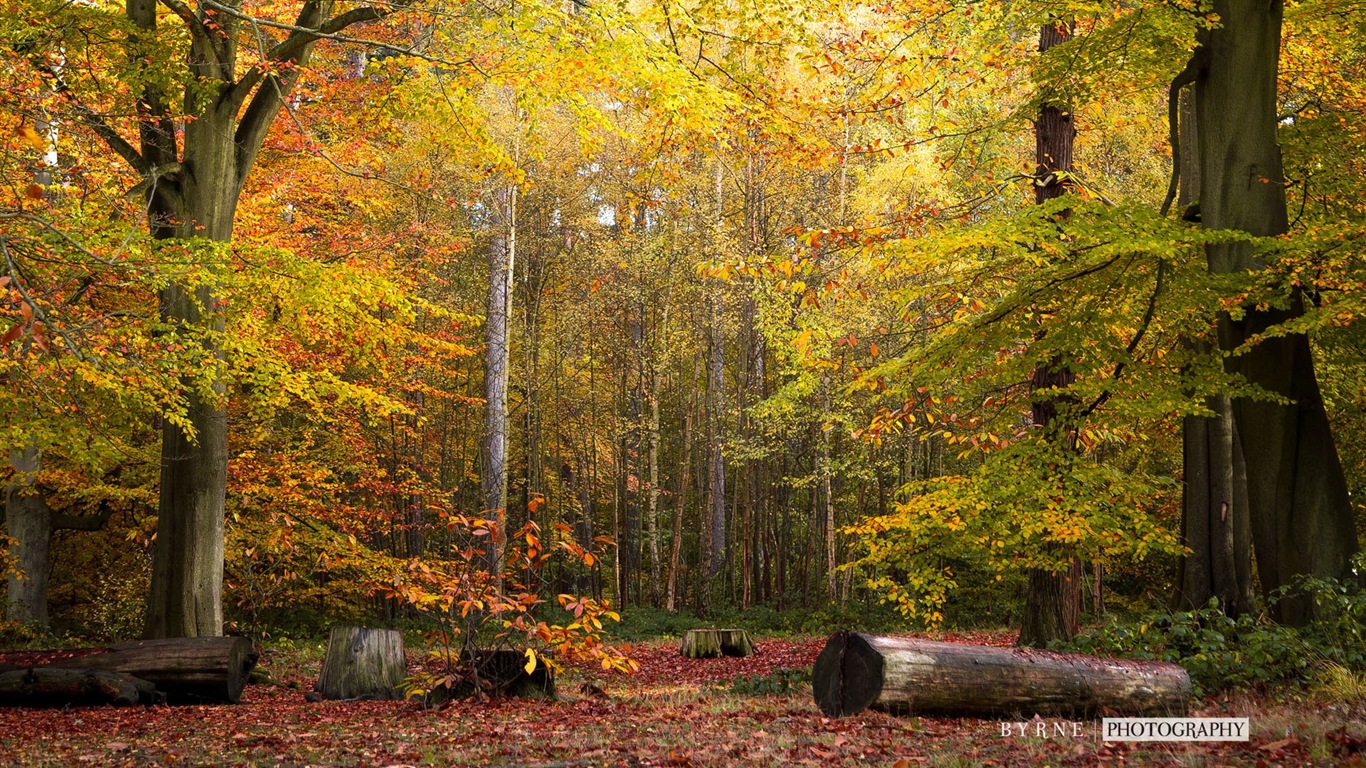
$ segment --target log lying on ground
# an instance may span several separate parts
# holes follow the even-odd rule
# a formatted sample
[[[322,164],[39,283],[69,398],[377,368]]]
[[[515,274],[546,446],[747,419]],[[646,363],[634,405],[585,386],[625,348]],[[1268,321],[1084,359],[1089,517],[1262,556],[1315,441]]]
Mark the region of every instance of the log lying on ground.
[[[1029,649],[1000,648],[867,635],[842,630],[832,635],[814,664],[813,686],[816,702],[824,713],[834,716],[850,715],[869,708],[899,713],[981,716],[1050,715],[1083,717],[1104,714],[1131,716],[1181,716],[1187,712],[1192,688],[1186,671],[1178,665],[1162,662],[1105,659]]]
[[[370,699],[399,699],[403,697],[399,689],[406,675],[406,661],[402,634],[394,630],[336,626],[330,630],[328,647],[319,679],[313,690],[323,698],[335,700]]]
[[[95,653],[60,662],[50,666],[59,669],[84,670],[102,670],[122,673],[149,682],[172,703],[226,702],[237,703],[259,656],[248,639],[241,637],[211,637],[207,638],[175,638],[128,642],[105,647]]]
[[[93,705],[131,706],[140,704],[149,705],[164,702],[165,698],[151,683],[126,674],[101,670],[66,669],[50,667],[34,667],[0,673],[0,706],[37,707],[55,707]]]
[[[704,658],[713,658],[725,656],[744,657],[755,653],[755,648],[746,631],[741,629],[697,629],[685,631],[680,652],[684,657],[697,659]]]

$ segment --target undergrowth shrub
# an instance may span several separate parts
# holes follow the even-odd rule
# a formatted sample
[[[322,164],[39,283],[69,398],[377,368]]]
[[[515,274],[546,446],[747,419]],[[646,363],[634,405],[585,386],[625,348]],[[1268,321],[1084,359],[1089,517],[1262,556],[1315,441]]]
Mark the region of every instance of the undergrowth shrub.
[[[749,696],[782,695],[800,691],[811,683],[812,673],[812,667],[796,669],[779,669],[766,676],[737,675],[730,684],[730,692]]]
[[[1182,665],[1189,673],[1197,697],[1221,690],[1281,685],[1312,685],[1326,669],[1337,668],[1351,674],[1366,671],[1366,591],[1357,583],[1304,576],[1272,597],[1273,602],[1291,593],[1308,595],[1317,607],[1314,622],[1300,629],[1272,623],[1262,615],[1246,615],[1233,619],[1224,614],[1213,600],[1207,607],[1187,612],[1151,614],[1135,621],[1121,622],[1113,620],[1098,627],[1085,629],[1069,642],[1051,644],[1056,649],[1100,655],[1169,661]]]

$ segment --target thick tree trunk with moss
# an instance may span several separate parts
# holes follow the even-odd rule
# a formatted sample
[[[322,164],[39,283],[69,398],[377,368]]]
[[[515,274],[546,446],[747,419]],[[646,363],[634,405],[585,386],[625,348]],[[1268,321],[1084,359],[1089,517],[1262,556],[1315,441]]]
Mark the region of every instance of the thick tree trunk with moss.
[[[1124,716],[1184,716],[1188,710],[1192,688],[1187,672],[1178,665],[1162,662],[1109,659],[1028,649],[1011,649],[868,635],[841,631],[832,635],[813,667],[813,691],[817,705],[828,716],[848,716],[870,708],[899,714],[971,716],[997,718],[1038,715],[1093,716],[1102,713]]]
[[[1266,592],[1289,583],[1300,573],[1344,578],[1357,545],[1352,507],[1317,381],[1309,341],[1302,333],[1267,338],[1228,358],[1228,368],[1287,402],[1238,398],[1232,408],[1247,470],[1249,511],[1260,581]],[[1216,0],[1214,7],[1221,24],[1204,32],[1195,86],[1201,177],[1200,212],[1205,228],[1230,229],[1268,237],[1286,233],[1288,225],[1280,150],[1277,140],[1277,81],[1283,5],[1279,0],[1268,3],[1249,0]],[[1220,346],[1231,353],[1273,326],[1303,314],[1303,297],[1296,291],[1285,307],[1266,309],[1247,307],[1240,320],[1224,315],[1219,322]],[[1265,268],[1264,260],[1250,243],[1211,246],[1207,253],[1211,272],[1236,273]],[[1277,619],[1302,624],[1313,616],[1309,600],[1292,597],[1276,606]]]
[[[1183,459],[1182,542],[1191,552],[1181,560],[1175,602],[1177,609],[1189,610],[1203,607],[1214,598],[1231,617],[1256,608],[1252,594],[1251,553],[1251,532],[1247,502],[1245,466],[1235,428],[1231,403],[1227,395],[1207,398],[1206,406],[1215,416],[1188,416],[1183,419]],[[1198,128],[1192,91],[1188,88],[1179,92],[1177,122],[1179,195],[1176,200],[1179,210],[1188,212],[1187,218],[1196,218],[1201,178]],[[1188,342],[1202,353],[1210,353],[1210,342],[1202,340]]]

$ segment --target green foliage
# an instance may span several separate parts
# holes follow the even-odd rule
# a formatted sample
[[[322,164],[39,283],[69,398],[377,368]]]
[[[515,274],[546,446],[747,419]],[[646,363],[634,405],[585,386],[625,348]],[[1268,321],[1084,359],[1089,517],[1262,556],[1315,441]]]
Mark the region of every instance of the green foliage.
[[[1187,612],[1154,614],[1135,621],[1112,621],[1100,627],[1086,629],[1070,642],[1052,644],[1055,649],[1109,656],[1164,660],[1181,664],[1189,673],[1197,696],[1228,689],[1282,685],[1309,685],[1334,666],[1356,673],[1366,670],[1366,591],[1358,584],[1315,578],[1303,578],[1276,596],[1299,593],[1311,596],[1318,611],[1314,622],[1300,629],[1272,623],[1260,616],[1246,615],[1233,619],[1224,614],[1213,601],[1205,608]]]
[[[779,669],[766,676],[757,676],[737,675],[730,684],[729,689],[732,693],[749,696],[782,695],[800,692],[811,684],[812,667],[805,667],[798,669]]]
[[[132,561],[137,564],[129,569],[105,572],[95,577],[91,598],[77,610],[76,617],[80,622],[85,634],[100,641],[119,641],[135,639],[141,636],[145,615],[145,601],[151,574],[150,564],[145,557]]]

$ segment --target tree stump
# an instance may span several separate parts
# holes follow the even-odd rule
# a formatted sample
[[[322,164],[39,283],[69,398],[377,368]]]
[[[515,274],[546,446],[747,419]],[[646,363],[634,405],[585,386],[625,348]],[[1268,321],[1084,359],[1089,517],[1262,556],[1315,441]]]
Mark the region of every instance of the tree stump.
[[[741,629],[697,629],[685,631],[680,652],[684,657],[697,659],[704,658],[718,658],[723,656],[744,657],[755,653],[755,648],[746,631]]]
[[[1093,716],[1102,713],[1126,716],[1181,716],[1187,712],[1192,688],[1186,671],[1178,665],[1162,662],[1109,659],[1020,648],[1000,648],[867,635],[842,630],[832,635],[814,664],[813,687],[816,703],[826,715],[845,716],[871,708],[897,713],[996,717],[1038,715]]]
[[[33,707],[57,707],[91,705],[129,706],[138,704],[149,705],[165,702],[166,697],[149,682],[123,673],[94,669],[67,669],[44,666],[0,673],[0,706]]]
[[[194,702],[220,702],[237,703],[259,656],[249,639],[242,637],[205,637],[201,638],[174,638],[129,642],[108,646],[95,653],[56,663],[52,668],[102,670],[122,673],[149,682],[173,703]]]
[[[331,628],[327,650],[319,680],[314,689],[322,698],[336,700],[369,699],[398,699],[403,697],[399,689],[406,675],[406,663],[402,633],[392,630],[340,626]]]

